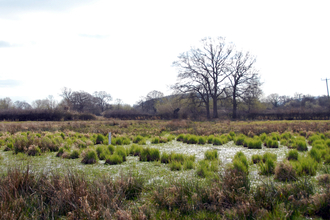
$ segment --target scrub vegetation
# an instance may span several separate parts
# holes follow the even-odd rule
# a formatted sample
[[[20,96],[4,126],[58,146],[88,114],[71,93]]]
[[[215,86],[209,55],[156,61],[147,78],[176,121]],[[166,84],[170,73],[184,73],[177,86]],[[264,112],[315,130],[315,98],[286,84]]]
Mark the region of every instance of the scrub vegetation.
[[[330,124],[324,121],[320,122],[233,122],[149,121],[119,121],[111,120],[104,122],[97,121],[85,122],[50,122],[1,123],[0,130],[0,216],[4,219],[170,219],[282,219],[321,218],[328,219],[330,215],[330,133],[327,129]],[[109,140],[108,131],[111,131],[111,143]]]

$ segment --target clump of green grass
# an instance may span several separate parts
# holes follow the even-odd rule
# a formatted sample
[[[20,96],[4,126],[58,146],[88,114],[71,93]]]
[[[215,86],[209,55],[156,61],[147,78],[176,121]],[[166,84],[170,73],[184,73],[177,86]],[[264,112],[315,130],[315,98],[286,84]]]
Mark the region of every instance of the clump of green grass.
[[[307,145],[305,141],[300,139],[297,139],[292,145],[292,147],[297,149],[299,151],[307,151],[308,149]]]
[[[160,142],[160,138],[158,137],[154,137],[151,141],[152,144],[159,144]]]
[[[169,165],[170,165],[170,170],[173,171],[180,171],[182,168],[182,164],[180,162],[176,161],[171,161]]]
[[[258,139],[251,139],[253,138],[247,140],[247,147],[250,149],[262,149],[262,141]]]
[[[256,154],[251,156],[253,157],[251,159],[253,164],[258,164],[256,163],[262,162],[262,155]]]
[[[248,163],[247,159],[245,155],[242,151],[240,151],[236,153],[233,160],[233,168],[240,172],[248,173]]]
[[[117,154],[112,154],[114,155],[109,155],[106,157],[105,164],[114,165],[115,165],[123,163],[123,157]]]
[[[245,138],[246,140],[246,136],[241,134],[242,135],[237,136],[235,142],[236,145],[243,145],[244,143]]]
[[[194,165],[195,166],[193,161],[191,160],[185,160],[183,164],[183,169],[186,170],[194,169]]]
[[[161,160],[160,158],[162,164],[163,163],[169,163],[171,158],[170,159],[170,154],[169,154],[165,152],[163,152],[161,156]]]
[[[184,134],[180,134],[178,135],[176,140],[182,142],[183,142],[185,135]]]
[[[224,143],[223,139],[216,137],[214,137],[213,140],[213,145],[219,146],[224,144]]]
[[[276,139],[277,138],[273,136],[273,137],[266,139],[266,146],[269,148],[277,148],[279,147],[278,142],[278,140]],[[276,140],[274,140],[275,138]]]
[[[275,165],[276,165],[274,160],[270,158],[269,158],[264,162],[266,163],[260,163],[258,164],[260,169],[260,174],[263,175],[271,175],[275,173]]]
[[[131,146],[129,150],[129,155],[136,156],[140,156],[143,150],[143,147],[135,144],[131,145]]]
[[[126,158],[127,154],[126,149],[122,146],[117,146],[115,150],[114,154],[116,154],[122,157],[124,162],[125,160],[126,162]]]
[[[321,156],[322,156],[319,150],[318,150],[313,147],[309,152],[308,152],[311,157],[312,158],[319,163],[321,162]]]
[[[106,138],[101,134],[98,134],[95,141],[95,144],[103,144],[104,143]]]
[[[315,161],[312,157],[308,156],[304,157],[300,157],[299,156],[298,161],[291,161],[291,163],[294,168],[299,176],[307,175],[314,176],[316,175],[316,173],[318,165],[317,161]]]
[[[209,150],[205,152],[204,155],[205,160],[218,160],[219,158],[218,159],[218,154],[217,150]]]
[[[140,161],[149,161],[147,162],[154,161],[158,161],[160,158],[160,153],[158,149],[154,148],[144,148],[141,153],[140,157]]]
[[[69,159],[75,159],[79,158],[80,152],[79,151],[75,149],[75,150],[72,151],[69,156]]]
[[[206,137],[200,136],[198,139],[198,144],[202,145],[206,144],[206,140],[207,142]]]
[[[298,151],[294,149],[292,150],[290,150],[287,155],[287,159],[290,160],[298,160]]]
[[[188,144],[197,144],[198,142],[198,137],[194,135],[190,135],[187,141]]]
[[[98,162],[98,160],[97,153],[93,150],[88,150],[85,154],[85,156],[84,156],[82,161],[81,162],[85,164],[94,164]]]
[[[277,155],[274,153],[266,152],[265,154],[264,152],[263,159],[264,164],[266,161],[266,160],[270,159],[276,161],[277,159]]]

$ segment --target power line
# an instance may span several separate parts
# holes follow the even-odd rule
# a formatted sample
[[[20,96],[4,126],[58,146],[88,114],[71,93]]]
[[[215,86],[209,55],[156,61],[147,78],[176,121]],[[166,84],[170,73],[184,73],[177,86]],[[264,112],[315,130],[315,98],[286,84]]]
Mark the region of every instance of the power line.
[[[329,94],[328,83],[328,79],[327,78],[325,79],[321,79],[322,81],[326,81],[327,92],[328,98],[329,100]]]

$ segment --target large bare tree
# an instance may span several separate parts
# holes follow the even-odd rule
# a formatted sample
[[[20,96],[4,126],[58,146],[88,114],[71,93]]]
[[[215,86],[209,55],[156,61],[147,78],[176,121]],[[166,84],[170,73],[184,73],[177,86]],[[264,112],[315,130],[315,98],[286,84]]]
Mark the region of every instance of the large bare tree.
[[[237,119],[237,99],[239,98],[243,100],[244,95],[252,91],[256,88],[257,89],[261,84],[259,78],[259,74],[257,70],[255,70],[254,66],[256,59],[251,56],[249,52],[245,53],[241,52],[236,52],[236,54],[232,57],[232,61],[229,67],[231,71],[228,78],[231,94],[233,109],[232,115],[233,119]]]
[[[177,91],[183,93],[198,93],[200,96],[206,107],[206,111],[209,112],[210,100],[213,102],[213,118],[218,118],[217,104],[218,98],[224,91],[224,82],[229,75],[228,65],[230,65],[231,60],[230,58],[232,54],[234,46],[230,43],[226,43],[224,38],[219,37],[216,39],[206,38],[202,40],[200,48],[191,48],[190,51],[180,54],[177,61],[173,62],[173,66],[177,67],[178,71],[178,81],[172,88]],[[210,117],[208,112],[206,117]]]

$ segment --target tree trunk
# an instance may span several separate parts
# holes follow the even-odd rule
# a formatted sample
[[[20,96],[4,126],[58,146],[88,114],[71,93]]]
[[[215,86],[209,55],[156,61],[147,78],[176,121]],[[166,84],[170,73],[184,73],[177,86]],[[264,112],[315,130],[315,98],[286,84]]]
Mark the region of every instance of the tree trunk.
[[[217,105],[217,98],[215,97],[213,97],[213,118],[218,118]]]
[[[237,103],[235,95],[233,95],[233,117],[232,115],[233,119],[235,119],[237,118]]]
[[[206,102],[208,103],[204,103],[206,104],[206,108],[207,118],[209,121],[210,117],[210,113],[209,102]]]

